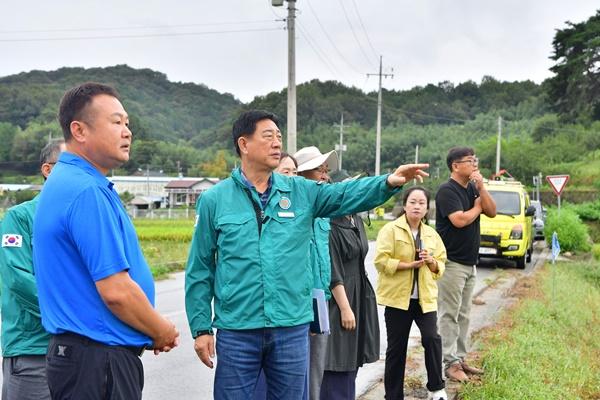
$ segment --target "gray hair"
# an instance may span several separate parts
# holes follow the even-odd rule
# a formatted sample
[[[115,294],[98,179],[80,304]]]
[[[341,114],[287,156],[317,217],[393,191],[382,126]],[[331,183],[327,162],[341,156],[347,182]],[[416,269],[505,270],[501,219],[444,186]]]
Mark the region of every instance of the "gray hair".
[[[54,163],[56,162],[61,151],[61,146],[65,143],[64,139],[51,139],[49,143],[44,146],[40,153],[40,165],[47,163]]]

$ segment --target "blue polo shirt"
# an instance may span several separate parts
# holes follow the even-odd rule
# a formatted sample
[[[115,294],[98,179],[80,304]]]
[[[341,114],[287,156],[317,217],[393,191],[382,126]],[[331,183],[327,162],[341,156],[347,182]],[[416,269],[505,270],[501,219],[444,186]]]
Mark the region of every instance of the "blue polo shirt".
[[[241,178],[244,185],[249,189],[253,189],[258,193],[261,204],[261,209],[265,209],[267,203],[269,198],[272,186],[272,174],[270,175],[267,188],[263,193],[259,193],[256,189],[254,185],[249,181],[241,169],[240,168],[241,174]]]
[[[76,333],[108,345],[143,345],[151,343],[151,339],[118,319],[104,303],[94,283],[121,271],[127,271],[132,279],[139,285],[153,306],[155,297],[153,277],[141,251],[135,230],[111,182],[87,161],[71,153],[63,152],[48,179],[40,196],[33,229],[34,251],[34,261],[43,328],[54,335],[68,331]]]

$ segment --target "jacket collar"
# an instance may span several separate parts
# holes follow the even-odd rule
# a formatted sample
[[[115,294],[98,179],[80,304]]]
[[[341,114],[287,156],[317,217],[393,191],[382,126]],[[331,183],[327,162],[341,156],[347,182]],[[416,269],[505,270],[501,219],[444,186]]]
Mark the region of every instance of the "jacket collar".
[[[283,192],[290,192],[289,180],[295,178],[289,178],[280,174],[276,173],[272,173],[270,179],[272,180],[271,187],[271,194],[276,191]],[[241,186],[243,188],[247,187],[246,186],[243,181],[242,173],[239,167],[232,171],[231,177],[237,185]]]
[[[396,226],[412,234],[412,230],[410,226],[407,221],[406,214],[404,214],[398,218],[394,222],[395,226]],[[419,229],[422,235],[423,229],[423,222],[420,222]]]

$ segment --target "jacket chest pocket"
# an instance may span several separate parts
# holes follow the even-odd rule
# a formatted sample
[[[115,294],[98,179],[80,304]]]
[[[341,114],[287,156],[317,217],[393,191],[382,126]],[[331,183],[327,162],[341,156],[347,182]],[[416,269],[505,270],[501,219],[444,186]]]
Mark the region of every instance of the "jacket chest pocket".
[[[218,237],[218,243],[219,247],[234,250],[242,247],[251,237],[258,237],[258,229],[255,215],[247,214],[243,214],[239,215],[228,215],[219,218],[217,223]]]
[[[404,237],[396,237],[394,247],[395,258],[405,261],[413,261],[415,256],[414,251],[414,245],[412,240]]]

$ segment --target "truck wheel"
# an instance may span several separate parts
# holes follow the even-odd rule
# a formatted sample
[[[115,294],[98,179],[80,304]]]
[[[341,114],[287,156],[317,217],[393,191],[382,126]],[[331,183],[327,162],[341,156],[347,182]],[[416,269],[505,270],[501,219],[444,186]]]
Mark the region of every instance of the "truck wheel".
[[[518,257],[514,260],[516,260],[516,265],[518,269],[525,269],[525,264],[526,264],[525,260],[526,256],[525,255],[521,257]]]
[[[527,252],[526,255],[526,263],[531,263],[532,259],[532,255],[533,249],[534,248],[530,247]]]

